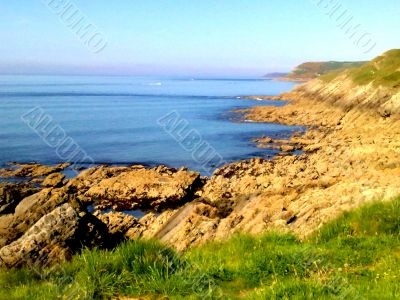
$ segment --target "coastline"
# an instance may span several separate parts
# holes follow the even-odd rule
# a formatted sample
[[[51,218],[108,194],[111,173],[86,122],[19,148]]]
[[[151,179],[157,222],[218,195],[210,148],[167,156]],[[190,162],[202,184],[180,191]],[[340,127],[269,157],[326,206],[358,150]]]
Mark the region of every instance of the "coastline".
[[[400,147],[400,130],[396,128],[397,118],[385,118],[374,111],[356,108],[350,109],[331,104],[323,99],[317,99],[301,86],[278,97],[290,102],[284,106],[257,106],[237,111],[246,119],[255,122],[268,122],[308,127],[307,132],[294,134],[286,143],[263,136],[255,140],[259,147],[277,147],[285,155],[277,155],[271,160],[256,158],[234,162],[217,169],[209,179],[185,168],[175,169],[162,166],[147,168],[143,166],[98,166],[81,172],[77,177],[67,180],[51,172],[45,188],[29,197],[36,210],[21,212],[20,203],[15,203],[16,214],[0,218],[0,231],[4,236],[0,244],[0,256],[6,261],[3,250],[21,242],[17,237],[59,207],[64,206],[80,215],[100,221],[106,229],[107,234],[113,233],[129,239],[149,239],[156,238],[180,251],[213,240],[223,240],[237,232],[256,234],[271,230],[294,233],[301,238],[311,235],[324,224],[338,216],[341,212],[350,210],[370,201],[391,199],[400,194],[400,160],[396,152]],[[152,211],[139,219],[120,211],[148,211]],[[10,227],[27,219],[31,220],[16,232],[9,235]],[[92,213],[87,211],[87,207],[95,203],[98,209]],[[63,219],[62,211],[57,211],[57,218]],[[24,262],[21,257],[11,260]],[[294,156],[293,151],[300,151]],[[263,99],[271,99],[265,95]]]
[[[400,299],[400,47],[397,39],[400,22],[399,1],[314,1],[310,3],[273,1],[228,2],[184,1],[144,2],[68,1],[64,3],[50,0],[40,2],[3,1],[1,6],[6,26],[1,30],[4,42],[0,64],[0,300],[60,299],[69,300],[159,300],[373,299]]]
[[[318,98],[308,92],[306,88],[301,87],[290,93],[286,93],[281,97],[292,99],[288,105],[276,108],[268,107],[256,107],[245,110],[240,110],[246,120],[250,120],[254,122],[275,122],[287,125],[302,125],[309,128],[301,138],[295,137],[289,140],[298,146],[304,153],[295,159],[279,158],[274,159],[276,164],[280,166],[279,171],[286,172],[283,176],[290,187],[299,183],[304,185],[295,189],[296,196],[285,197],[291,204],[289,208],[296,212],[296,222],[290,225],[290,230],[303,237],[312,234],[326,222],[335,218],[342,212],[352,210],[367,202],[379,200],[391,200],[400,194],[398,175],[400,175],[398,152],[400,145],[399,138],[400,132],[397,128],[399,117],[395,114],[388,118],[381,114],[377,105],[369,108],[359,107],[350,108],[332,104],[322,95]],[[298,175],[307,169],[309,173],[298,183]],[[298,174],[292,178],[291,169],[297,169]],[[260,140],[261,145],[266,141]]]

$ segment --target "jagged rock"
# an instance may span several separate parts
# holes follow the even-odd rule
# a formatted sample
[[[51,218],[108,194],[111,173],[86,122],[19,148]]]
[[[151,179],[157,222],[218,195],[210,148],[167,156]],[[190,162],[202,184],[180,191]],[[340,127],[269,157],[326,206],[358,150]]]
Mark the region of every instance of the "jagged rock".
[[[219,222],[218,212],[216,208],[200,202],[189,203],[178,209],[172,210],[168,209],[158,216],[151,213],[140,219],[139,224],[129,229],[125,235],[131,239],[136,239],[140,238],[147,239],[152,239],[156,238],[180,251],[184,250],[191,246],[197,245],[206,241],[214,239],[214,234]]]
[[[107,226],[108,230],[111,234],[116,234],[125,235],[130,229],[139,224],[138,220],[134,217],[130,215],[124,213],[118,212],[112,212],[108,213],[102,214],[96,217],[100,220]]]
[[[70,163],[65,163],[53,166],[48,166],[34,163],[32,164],[25,164],[11,163],[18,168],[16,169],[0,169],[0,177],[39,177],[46,176],[53,173],[61,171],[70,166]]]
[[[65,175],[60,173],[52,173],[45,178],[42,184],[42,186],[47,187],[59,187],[63,185],[63,180],[65,179]]]
[[[77,210],[70,203],[65,203],[42,217],[19,238],[10,244],[0,249],[0,267],[18,267],[22,266],[37,267],[49,266],[55,263],[69,259],[74,252],[83,247],[96,245],[101,247],[108,238],[108,234],[105,225],[97,221],[91,216]]]
[[[201,179],[199,173],[187,171],[182,169],[178,170],[163,166],[151,169],[137,168],[125,170],[114,176],[107,178],[101,180],[91,186],[84,195],[88,199],[96,202],[97,207],[106,208],[110,207],[116,210],[129,210],[141,208],[149,208],[158,209],[164,207],[172,207],[192,199],[194,192],[201,186]]]
[[[68,240],[71,240],[77,231],[79,222],[79,214],[70,204],[64,204],[43,217],[28,230],[19,239],[0,249],[0,266],[7,267],[18,267],[24,265],[49,265],[57,261],[61,261],[66,259],[69,251],[68,246]]]
[[[125,172],[132,169],[136,169],[145,168],[142,166],[122,167],[116,167],[98,166],[82,171],[77,177],[70,179],[66,185],[67,188],[73,193],[82,201],[86,202],[91,200],[84,196],[89,188],[97,184],[104,179],[119,175],[120,173]]]
[[[281,145],[280,148],[282,151],[287,152],[291,152],[297,149],[296,148],[296,147],[292,145]]]
[[[12,213],[21,200],[26,197],[39,191],[39,189],[27,184],[4,183],[0,183],[0,215],[5,214]]]
[[[70,196],[61,189],[44,189],[39,192],[25,198],[16,206],[13,214],[4,215],[0,215],[0,247],[2,247],[17,239],[42,217],[64,203],[68,202]]]

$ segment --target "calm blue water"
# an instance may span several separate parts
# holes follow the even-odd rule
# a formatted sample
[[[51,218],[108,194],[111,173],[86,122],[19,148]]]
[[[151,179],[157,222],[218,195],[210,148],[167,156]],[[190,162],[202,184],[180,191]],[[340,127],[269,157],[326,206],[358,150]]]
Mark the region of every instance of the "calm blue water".
[[[156,123],[158,119],[174,110],[184,119],[188,121],[187,130],[192,129],[197,130],[205,141],[228,162],[248,157],[274,155],[271,151],[257,149],[249,139],[263,135],[282,136],[299,129],[273,124],[239,123],[230,121],[229,110],[257,105],[283,105],[278,102],[266,102],[238,99],[239,95],[275,95],[293,88],[293,83],[252,79],[175,79],[140,77],[55,76],[0,76],[0,166],[10,161],[27,162],[33,161],[49,164],[57,163],[61,161],[54,148],[50,147],[31,129],[21,119],[21,115],[33,108],[39,106],[59,124],[72,139],[93,158],[96,163],[125,164],[133,163],[164,164],[176,167],[185,166],[200,171],[202,162],[194,160],[191,151],[187,151]]]

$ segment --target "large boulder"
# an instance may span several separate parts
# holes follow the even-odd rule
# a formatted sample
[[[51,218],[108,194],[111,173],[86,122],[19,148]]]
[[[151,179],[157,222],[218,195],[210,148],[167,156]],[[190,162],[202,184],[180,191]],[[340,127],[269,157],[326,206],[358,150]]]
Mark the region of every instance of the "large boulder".
[[[57,207],[69,201],[72,196],[67,193],[62,189],[44,189],[39,192],[24,198],[15,208],[14,214],[0,215],[0,248],[8,244],[18,238],[23,234],[34,224],[41,218],[52,211]]]
[[[18,239],[0,249],[0,267],[18,267],[23,266],[38,267],[49,266],[55,263],[69,259],[73,253],[85,246],[104,246],[106,241],[110,242],[106,226],[91,215],[81,212],[68,203],[65,203],[42,217],[32,226]]]
[[[61,173],[52,173],[45,178],[42,184],[42,186],[47,187],[61,187],[63,184],[63,180],[65,179],[65,175]]]
[[[149,169],[136,167],[127,169],[114,176],[107,178],[101,180],[91,186],[84,195],[88,201],[95,202],[99,209],[111,208],[119,211],[122,210],[145,209],[149,208],[156,209],[171,207],[182,204],[189,200],[193,199],[194,192],[202,185],[202,181],[200,177],[199,173],[188,171],[185,169],[175,169],[162,166]]]
[[[5,183],[0,183],[0,215],[5,214],[12,213],[16,207],[22,199],[39,191],[39,189],[27,184]]]
[[[98,166],[82,171],[77,177],[70,179],[66,185],[70,192],[76,195],[80,199],[84,202],[91,201],[83,195],[88,191],[89,188],[99,183],[103,180],[120,174],[136,168],[144,168],[141,166],[129,167],[116,167]]]

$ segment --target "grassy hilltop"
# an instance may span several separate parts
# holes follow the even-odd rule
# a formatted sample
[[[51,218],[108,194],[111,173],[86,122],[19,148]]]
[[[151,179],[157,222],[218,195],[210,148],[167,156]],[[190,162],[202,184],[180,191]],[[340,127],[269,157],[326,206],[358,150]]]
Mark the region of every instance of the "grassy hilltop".
[[[386,52],[367,63],[357,67],[335,70],[327,73],[296,88],[297,91],[306,97],[317,99],[333,106],[340,107],[346,110],[353,109],[357,111],[371,111],[379,113],[383,117],[395,116],[400,116],[400,49],[393,49]]]
[[[394,49],[384,53],[383,55],[377,57],[371,61],[357,68],[345,70],[337,70],[320,77],[323,81],[329,82],[341,75],[345,74],[354,81],[353,82],[359,85],[366,85],[371,83],[375,86],[383,86],[391,88],[400,88],[400,49]]]
[[[313,79],[330,72],[336,70],[342,70],[346,68],[353,68],[361,66],[367,62],[362,61],[360,62],[347,62],[331,61],[326,62],[307,62],[302,64],[298,66],[291,72],[287,75],[281,78],[285,80],[302,81],[307,81]]]
[[[289,234],[268,233],[257,237],[238,235],[226,241],[210,243],[191,250],[181,255],[153,241],[131,241],[121,245],[112,251],[88,250],[74,257],[71,262],[46,270],[23,269],[19,270],[4,270],[0,272],[0,299],[55,299],[61,294],[72,299],[105,299],[120,296],[141,296],[145,299],[157,299],[163,296],[173,299],[320,299],[394,299],[400,297],[399,279],[400,275],[400,199],[389,202],[379,202],[365,206],[353,212],[345,214],[337,220],[326,225],[314,236],[305,241],[301,241]]]
[[[299,65],[291,72],[287,74],[283,73],[273,73],[265,75],[265,77],[275,78],[279,77],[280,80],[297,81],[308,81],[317,78],[323,79],[325,81],[329,81],[344,73],[349,74],[352,79],[358,84],[364,85],[373,81],[375,85],[396,86],[400,82],[400,49],[392,49],[377,57],[371,61],[345,62],[336,61],[320,62],[306,62]]]

